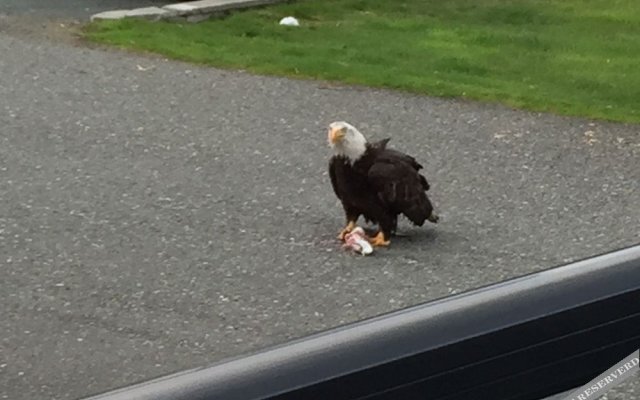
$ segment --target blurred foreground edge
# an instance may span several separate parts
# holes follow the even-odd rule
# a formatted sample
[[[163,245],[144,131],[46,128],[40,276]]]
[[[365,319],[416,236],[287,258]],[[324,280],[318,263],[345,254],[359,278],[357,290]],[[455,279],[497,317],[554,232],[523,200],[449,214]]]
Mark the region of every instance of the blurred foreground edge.
[[[531,400],[544,398],[583,385],[640,347],[640,246],[635,246],[540,272],[531,274],[337,328],[246,356],[156,379],[88,398],[92,400],[277,400],[407,399],[452,400]]]

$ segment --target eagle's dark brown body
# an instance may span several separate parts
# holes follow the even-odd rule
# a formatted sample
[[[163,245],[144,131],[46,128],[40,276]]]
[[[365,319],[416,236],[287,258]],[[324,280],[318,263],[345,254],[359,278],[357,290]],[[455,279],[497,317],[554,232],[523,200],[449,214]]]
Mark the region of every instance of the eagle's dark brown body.
[[[430,187],[427,181],[418,171],[423,168],[412,156],[387,148],[389,138],[373,144],[367,143],[365,153],[353,163],[345,156],[335,155],[330,160],[329,171],[334,192],[341,201],[348,221],[356,221],[360,215],[379,226],[386,240],[396,229],[398,215],[404,215],[415,225],[422,226],[426,219],[436,223],[437,217],[433,212],[433,206],[426,193]]]

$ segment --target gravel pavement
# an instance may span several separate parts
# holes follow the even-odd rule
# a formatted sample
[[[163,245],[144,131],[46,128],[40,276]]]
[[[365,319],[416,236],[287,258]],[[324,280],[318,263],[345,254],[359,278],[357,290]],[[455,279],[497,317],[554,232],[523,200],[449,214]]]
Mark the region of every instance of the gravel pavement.
[[[256,76],[117,52],[93,49],[0,32],[0,262],[2,266],[0,321],[0,399],[72,399],[186,368],[198,366],[353,321],[640,242],[640,139],[637,126],[612,124],[511,110],[502,106],[416,96],[392,92]],[[349,120],[373,140],[392,135],[391,146],[413,153],[424,165],[442,221],[418,230],[401,224],[402,237],[392,241],[392,247],[365,258],[342,252],[334,238],[344,220],[330,187],[327,169],[326,125],[337,119]],[[608,400],[638,400],[637,380],[607,396]]]

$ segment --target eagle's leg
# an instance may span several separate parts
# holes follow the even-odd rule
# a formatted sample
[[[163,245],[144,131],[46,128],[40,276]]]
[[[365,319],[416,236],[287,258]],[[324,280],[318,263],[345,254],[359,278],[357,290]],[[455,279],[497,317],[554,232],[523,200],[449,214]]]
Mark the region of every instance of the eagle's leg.
[[[356,221],[350,219],[345,227],[340,232],[338,236],[339,241],[340,240],[344,240],[345,236],[353,230],[356,226]]]
[[[386,234],[381,230],[374,236],[368,238],[371,245],[376,247],[383,246],[388,246],[390,245],[390,241],[388,235],[384,235]]]

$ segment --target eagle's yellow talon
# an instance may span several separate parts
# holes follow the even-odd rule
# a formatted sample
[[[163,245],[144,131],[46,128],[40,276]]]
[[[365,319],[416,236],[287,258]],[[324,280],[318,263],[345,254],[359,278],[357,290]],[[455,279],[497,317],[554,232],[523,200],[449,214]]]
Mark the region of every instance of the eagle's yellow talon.
[[[344,240],[346,235],[352,231],[356,226],[356,223],[353,221],[349,221],[345,228],[340,232],[337,238],[342,241]]]
[[[384,235],[382,231],[380,231],[376,236],[368,238],[371,245],[375,247],[387,246],[391,245],[389,240],[385,240]]]

